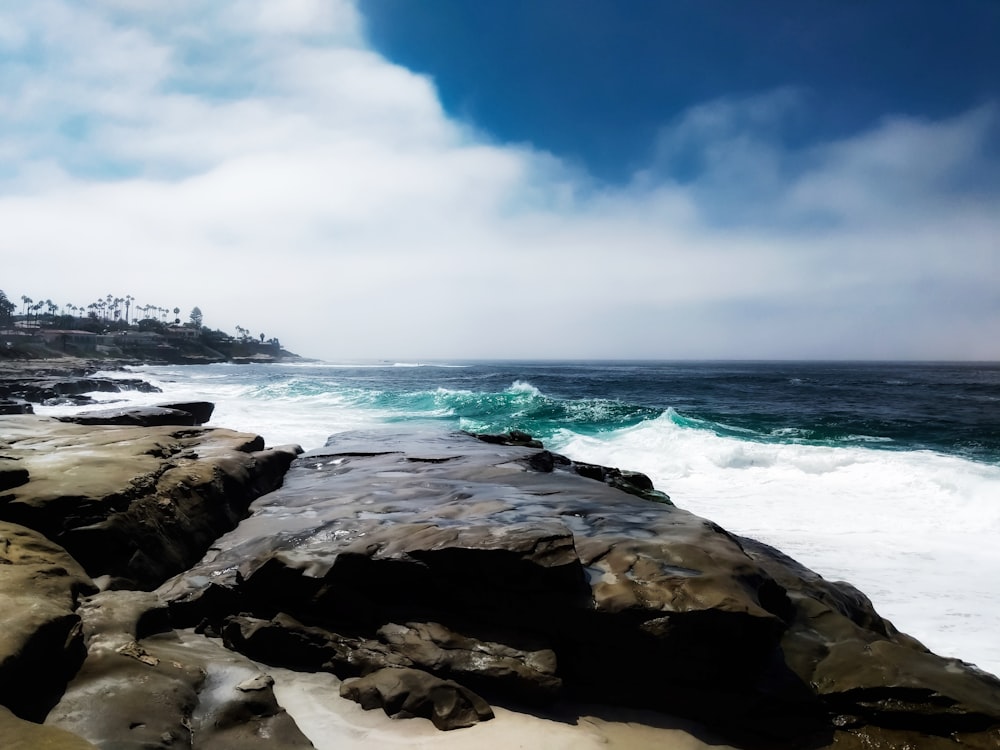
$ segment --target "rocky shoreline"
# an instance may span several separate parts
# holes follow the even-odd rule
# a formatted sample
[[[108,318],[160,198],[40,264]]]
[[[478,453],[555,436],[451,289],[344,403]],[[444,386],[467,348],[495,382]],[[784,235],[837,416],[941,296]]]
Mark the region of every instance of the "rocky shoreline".
[[[540,747],[941,748],[1000,748],[1000,680],[960,661],[936,656],[879,616],[865,596],[848,584],[828,581],[778,552],[675,507],[639,473],[573,462],[518,434],[494,436],[406,431],[338,433],[321,449],[302,454],[297,446],[267,447],[259,436],[204,426],[211,404],[171,404],[153,409],[121,409],[89,414],[86,425],[23,413],[0,416],[0,746],[7,748],[282,748],[386,746],[461,747],[517,741]],[[430,719],[385,724],[384,715]]]

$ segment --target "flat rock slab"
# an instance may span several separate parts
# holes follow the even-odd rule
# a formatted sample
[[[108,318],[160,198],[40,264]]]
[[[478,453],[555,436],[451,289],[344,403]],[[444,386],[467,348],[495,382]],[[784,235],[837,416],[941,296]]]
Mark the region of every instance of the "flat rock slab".
[[[17,399],[0,398],[0,415],[13,414],[33,414],[33,408],[29,402]]]
[[[97,425],[150,426],[175,425],[190,426],[195,424],[195,417],[191,412],[173,408],[155,407],[122,407],[124,408],[95,410],[72,415],[56,417],[57,421],[86,425]]]
[[[382,708],[389,717],[398,718],[422,717],[430,719],[439,730],[450,730],[468,727],[495,717],[491,707],[479,696],[455,682],[441,679],[421,670],[384,668],[360,678],[356,678],[342,684],[340,691],[341,696],[357,702],[367,710]]]
[[[203,424],[209,421],[214,411],[215,406],[213,403],[205,401],[187,401],[183,402],[173,402],[156,404],[155,406],[163,408],[178,410],[192,414],[195,424]]]

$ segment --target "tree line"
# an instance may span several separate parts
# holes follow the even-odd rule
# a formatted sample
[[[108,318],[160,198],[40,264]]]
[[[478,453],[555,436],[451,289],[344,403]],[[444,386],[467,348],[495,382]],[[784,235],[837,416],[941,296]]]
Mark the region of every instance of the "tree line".
[[[135,297],[129,294],[122,296],[110,294],[81,306],[71,302],[60,304],[48,299],[41,299],[37,301],[26,295],[20,296],[20,316],[17,315],[18,306],[17,302],[8,298],[4,292],[0,289],[0,318],[9,322],[18,317],[26,326],[39,325],[46,322],[50,324],[59,320],[63,322],[72,322],[80,319],[98,321],[105,323],[122,323],[126,326],[138,323],[143,320],[157,320],[165,324],[180,324],[180,307],[170,308],[152,304],[138,305]],[[173,319],[167,317],[173,314]]]
[[[23,329],[50,328],[88,331],[95,333],[136,329],[142,331],[161,332],[175,325],[193,329],[209,339],[218,340],[231,337],[221,330],[210,330],[204,326],[204,315],[197,305],[190,311],[187,322],[181,322],[179,307],[170,308],[152,304],[138,304],[132,295],[117,296],[110,294],[84,305],[77,305],[73,303],[58,304],[49,299],[36,301],[26,295],[20,296],[20,306],[0,289],[0,328],[11,328],[17,326]],[[263,332],[254,337],[249,329],[236,325],[235,340],[245,342],[258,341],[280,346],[277,338],[267,339]]]

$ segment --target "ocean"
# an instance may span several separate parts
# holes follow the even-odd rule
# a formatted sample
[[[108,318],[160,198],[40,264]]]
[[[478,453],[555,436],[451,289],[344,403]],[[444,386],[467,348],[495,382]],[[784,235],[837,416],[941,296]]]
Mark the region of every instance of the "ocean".
[[[163,389],[162,394],[93,394],[97,399],[125,398],[135,404],[194,398],[217,403],[211,424],[262,434],[269,445],[296,443],[307,449],[320,447],[333,432],[403,423],[484,432],[523,429],[570,458],[645,472],[678,506],[719,523],[729,531],[770,543],[828,579],[849,581],[868,595],[881,614],[934,651],[1000,674],[1000,380],[1000,364],[753,362],[473,362],[451,361],[134,367],[126,376],[141,376]],[[39,407],[39,414],[65,413],[68,407]]]

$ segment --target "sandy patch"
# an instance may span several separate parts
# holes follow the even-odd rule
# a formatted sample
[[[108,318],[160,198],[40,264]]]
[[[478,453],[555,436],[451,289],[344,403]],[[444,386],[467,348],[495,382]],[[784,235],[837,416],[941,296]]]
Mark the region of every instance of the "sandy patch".
[[[274,691],[279,703],[292,715],[301,730],[319,750],[369,750],[373,748],[396,748],[446,750],[495,748],[537,750],[700,750],[708,748],[723,750],[729,746],[702,732],[700,740],[684,729],[697,730],[693,725],[652,712],[596,707],[582,713],[579,717],[568,711],[554,712],[548,718],[493,706],[497,718],[469,728],[442,733],[425,719],[390,719],[380,710],[365,711],[358,704],[339,697],[340,680],[327,673],[302,673],[261,665],[275,680]]]

